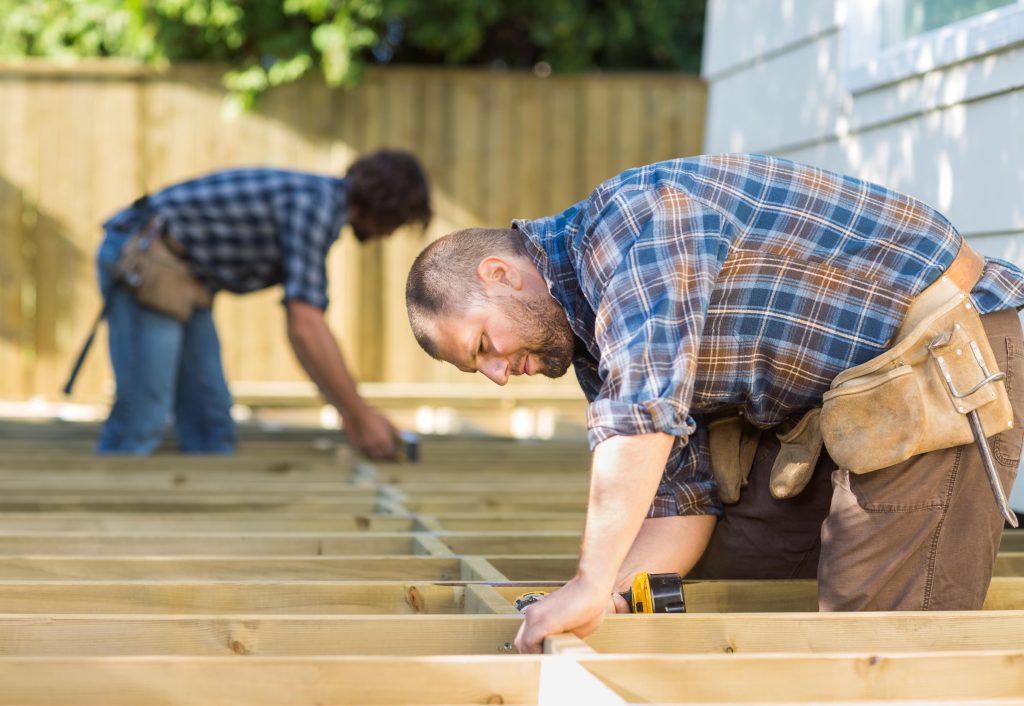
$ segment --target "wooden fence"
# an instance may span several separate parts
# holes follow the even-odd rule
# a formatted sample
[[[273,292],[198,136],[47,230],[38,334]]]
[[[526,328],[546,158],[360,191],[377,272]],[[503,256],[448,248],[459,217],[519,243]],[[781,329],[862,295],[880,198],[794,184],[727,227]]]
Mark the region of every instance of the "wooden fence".
[[[370,71],[366,81],[354,91],[329,90],[312,82],[276,89],[251,114],[228,115],[217,67],[199,66],[160,71],[110,62],[89,62],[70,65],[30,62],[0,64],[0,399],[58,398],[63,378],[99,307],[93,262],[103,219],[141,193],[217,168],[260,164],[340,174],[359,153],[382,146],[405,148],[420,154],[432,179],[437,216],[427,234],[402,233],[384,242],[362,247],[346,234],[332,252],[330,322],[360,379],[391,383],[484,383],[426,358],[412,339],[404,312],[404,278],[411,260],[428,239],[471,224],[505,225],[514,217],[537,217],[557,212],[581,198],[600,181],[627,167],[701,151],[706,91],[698,78],[664,74],[609,74],[540,78],[524,73],[439,69],[391,68]],[[287,345],[279,290],[243,297],[220,295],[215,306],[228,376],[233,383],[286,383],[305,380]],[[74,394],[75,401],[102,402],[111,390],[104,342],[100,340]],[[568,379],[556,383],[563,394],[576,383]]]

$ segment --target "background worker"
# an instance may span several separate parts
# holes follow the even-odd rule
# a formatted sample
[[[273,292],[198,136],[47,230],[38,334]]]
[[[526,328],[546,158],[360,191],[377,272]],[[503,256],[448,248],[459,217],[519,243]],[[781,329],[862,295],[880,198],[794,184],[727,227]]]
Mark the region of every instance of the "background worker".
[[[986,593],[1003,524],[975,446],[930,451],[862,476],[835,467],[825,451],[803,457],[805,487],[792,482],[785,500],[768,493],[772,469],[782,440],[803,442],[825,425],[804,423],[838,374],[885,354],[925,290],[954,281],[971,295],[957,311],[976,308],[999,369],[1006,372],[1004,430],[989,439],[1005,489],[1013,483],[1023,435],[1021,325],[1014,309],[1024,305],[1022,271],[1004,261],[973,259],[961,236],[941,214],[913,198],[859,180],[782,160],[750,155],[721,155],[669,161],[625,172],[599,186],[587,199],[550,218],[515,222],[513,228],[458,231],[430,244],[416,259],[407,281],[407,307],[415,337],[430,355],[504,385],[512,374],[562,376],[571,362],[589,402],[587,420],[593,455],[589,503],[577,574],[564,587],[528,609],[516,643],[520,651],[539,651],[544,636],[569,630],[585,636],[600,624],[612,591],[624,591],[638,571],[687,573],[701,561],[708,576],[819,576],[819,606],[825,610],[979,608]],[[711,435],[719,418],[739,417],[762,434],[752,442],[742,430],[725,447],[753,461],[741,502],[724,509],[715,477]],[[885,444],[875,435],[905,427],[905,419],[885,418],[860,443],[869,455]]]
[[[301,365],[330,404],[339,411],[348,441],[375,460],[394,457],[396,428],[361,397],[324,316],[328,304],[326,263],[329,250],[347,222],[360,242],[388,235],[404,224],[427,224],[431,216],[428,181],[417,157],[401,151],[383,150],[358,158],[342,178],[269,168],[235,169],[212,173],[143,197],[104,223],[105,237],[98,254],[100,284],[105,297],[116,398],[97,445],[100,453],[149,454],[161,443],[168,417],[173,414],[179,448],[184,452],[227,453],[235,448],[235,427],[230,414],[232,402],[224,374],[210,296],[221,289],[241,294],[283,284],[288,338]],[[161,287],[160,297],[144,297],[146,285],[182,264],[182,278]],[[165,258],[154,265],[145,258],[159,255]]]

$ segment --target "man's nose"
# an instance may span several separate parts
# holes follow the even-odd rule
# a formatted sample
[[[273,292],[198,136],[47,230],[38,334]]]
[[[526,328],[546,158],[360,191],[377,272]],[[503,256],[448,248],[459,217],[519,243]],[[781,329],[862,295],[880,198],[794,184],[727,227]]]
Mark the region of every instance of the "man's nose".
[[[509,376],[509,364],[505,359],[499,358],[488,358],[482,362],[478,369],[486,377],[499,386],[503,386],[507,384]]]

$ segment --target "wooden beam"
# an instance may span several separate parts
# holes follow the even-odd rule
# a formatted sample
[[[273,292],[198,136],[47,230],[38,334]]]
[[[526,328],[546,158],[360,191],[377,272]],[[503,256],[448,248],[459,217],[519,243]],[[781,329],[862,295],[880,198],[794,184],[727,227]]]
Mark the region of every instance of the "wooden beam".
[[[466,584],[465,589],[465,613],[470,614],[491,614],[518,615],[518,610],[493,587],[481,584]],[[511,646],[507,646],[507,651],[512,652]]]
[[[451,531],[577,531],[582,533],[585,515],[583,512],[574,513],[496,513],[462,512],[460,513],[444,513],[433,516],[443,529]]]
[[[439,534],[440,539],[456,553],[466,555],[574,555],[579,551],[581,536],[579,532],[533,532],[524,530],[517,532],[443,532]]]
[[[516,581],[566,581],[572,578],[576,572],[578,560],[576,556],[569,555],[563,556],[513,556],[505,555],[495,556],[486,556],[487,561],[509,580]]]
[[[1024,632],[1024,611],[857,613],[704,614],[641,616],[608,616],[600,628],[585,641],[599,653],[679,653],[683,654],[776,652],[805,653],[923,652],[1021,649]]]
[[[310,704],[536,704],[542,658],[537,656],[396,658],[392,657],[249,657],[242,659],[235,657],[66,658],[0,657],[0,704],[26,706],[160,706],[171,703],[186,706],[235,706],[240,703],[303,706]]]
[[[15,530],[124,533],[129,532],[171,532],[178,533],[239,532],[256,528],[262,531],[278,532],[408,531],[412,529],[413,518],[389,514],[340,512],[336,513],[270,514],[260,512],[214,513],[113,513],[105,514],[72,512],[68,513],[0,513],[0,531]]]
[[[178,556],[226,555],[237,556],[327,556],[408,555],[429,553],[422,550],[422,541],[440,541],[435,537],[406,533],[361,532],[317,533],[300,532],[290,533],[254,532],[150,533],[139,531],[134,534],[87,533],[77,532],[0,532],[0,556],[26,556],[30,555],[129,556],[163,555]],[[435,555],[452,555],[452,551],[442,544]]]
[[[139,614],[370,614],[383,615],[424,613],[428,614],[489,613],[509,613],[511,606],[496,590],[489,589],[497,599],[488,601],[489,611],[469,606],[467,586],[440,586],[424,582],[374,581],[271,581],[255,579],[243,581],[166,581],[149,580],[123,581],[106,580],[84,581],[0,581],[0,605],[5,613],[44,614],[126,613]],[[499,601],[510,609],[498,609]]]
[[[680,703],[793,702],[826,703],[836,701],[887,701],[904,700],[957,702],[961,699],[1019,699],[1024,691],[1024,652],[1016,650],[987,652],[945,652],[918,654],[802,655],[785,654],[765,655],[666,656],[659,655],[579,657],[580,664],[628,701],[643,703]]]
[[[194,655],[199,656],[240,655],[285,656],[364,655],[495,655],[509,653],[506,644],[513,640],[522,620],[520,615],[308,615],[296,616],[274,615],[225,616],[211,615],[20,615],[0,614],[0,656]]]
[[[31,471],[43,469],[86,470],[122,469],[137,472],[156,471],[176,471],[182,469],[221,473],[236,470],[247,472],[258,471],[283,475],[297,471],[319,470],[326,471],[334,470],[338,473],[347,473],[347,469],[336,462],[317,459],[278,457],[251,458],[244,456],[185,457],[177,455],[143,457],[95,456],[75,454],[67,456],[42,455],[21,457],[11,456],[0,459],[0,468],[22,471]]]
[[[210,497],[167,498],[146,497],[128,501],[112,500],[100,497],[66,496],[55,495],[22,501],[0,497],[0,513],[15,512],[83,512],[96,513],[147,512],[162,513],[172,512],[193,513],[205,512],[220,513],[245,512],[306,514],[311,513],[370,513],[380,511],[384,504],[372,497],[339,500],[307,498],[294,501],[276,496],[252,499],[233,499]]]
[[[1019,552],[1024,551],[1024,530],[1005,530],[1003,534],[1000,549],[1001,552]]]
[[[0,557],[0,580],[87,580],[134,579],[183,581],[194,580],[301,580],[427,580],[450,581],[460,579],[462,567],[460,558],[411,556],[401,557],[217,557],[213,556],[195,557],[70,557]]]
[[[466,512],[475,512],[489,508],[500,513],[531,512],[559,513],[563,512],[576,513],[584,512],[586,508],[586,496],[578,496],[574,498],[547,497],[539,494],[534,496],[508,496],[490,499],[471,498],[453,499],[440,495],[417,497],[403,502],[403,506],[411,512],[435,514],[442,514]]]

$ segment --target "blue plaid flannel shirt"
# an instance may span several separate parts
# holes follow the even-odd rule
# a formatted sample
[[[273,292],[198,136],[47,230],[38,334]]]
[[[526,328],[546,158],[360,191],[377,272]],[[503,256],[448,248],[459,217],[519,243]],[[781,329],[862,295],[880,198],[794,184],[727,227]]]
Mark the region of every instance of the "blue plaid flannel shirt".
[[[170,186],[120,211],[104,223],[104,228],[126,233],[134,232],[155,213],[165,218],[169,234],[184,247],[195,275],[212,289],[244,293],[283,283],[285,300],[301,300],[325,310],[328,304],[326,265],[327,254],[346,221],[348,205],[344,179],[272,168],[250,168],[220,171]]]
[[[722,512],[711,473],[702,415],[728,409],[740,410],[753,424],[767,429],[821,404],[822,395],[837,374],[886,350],[914,297],[948,268],[963,238],[941,214],[918,200],[867,182],[775,158],[750,155],[714,155],[663,162],[627,171],[602,184],[585,200],[550,218],[514,221],[554,297],[560,302],[578,339],[573,367],[588,399],[588,434],[592,447],[611,436],[661,432],[677,436],[649,517]],[[1009,263],[990,259],[971,297],[982,313],[1024,306],[1024,273]]]

